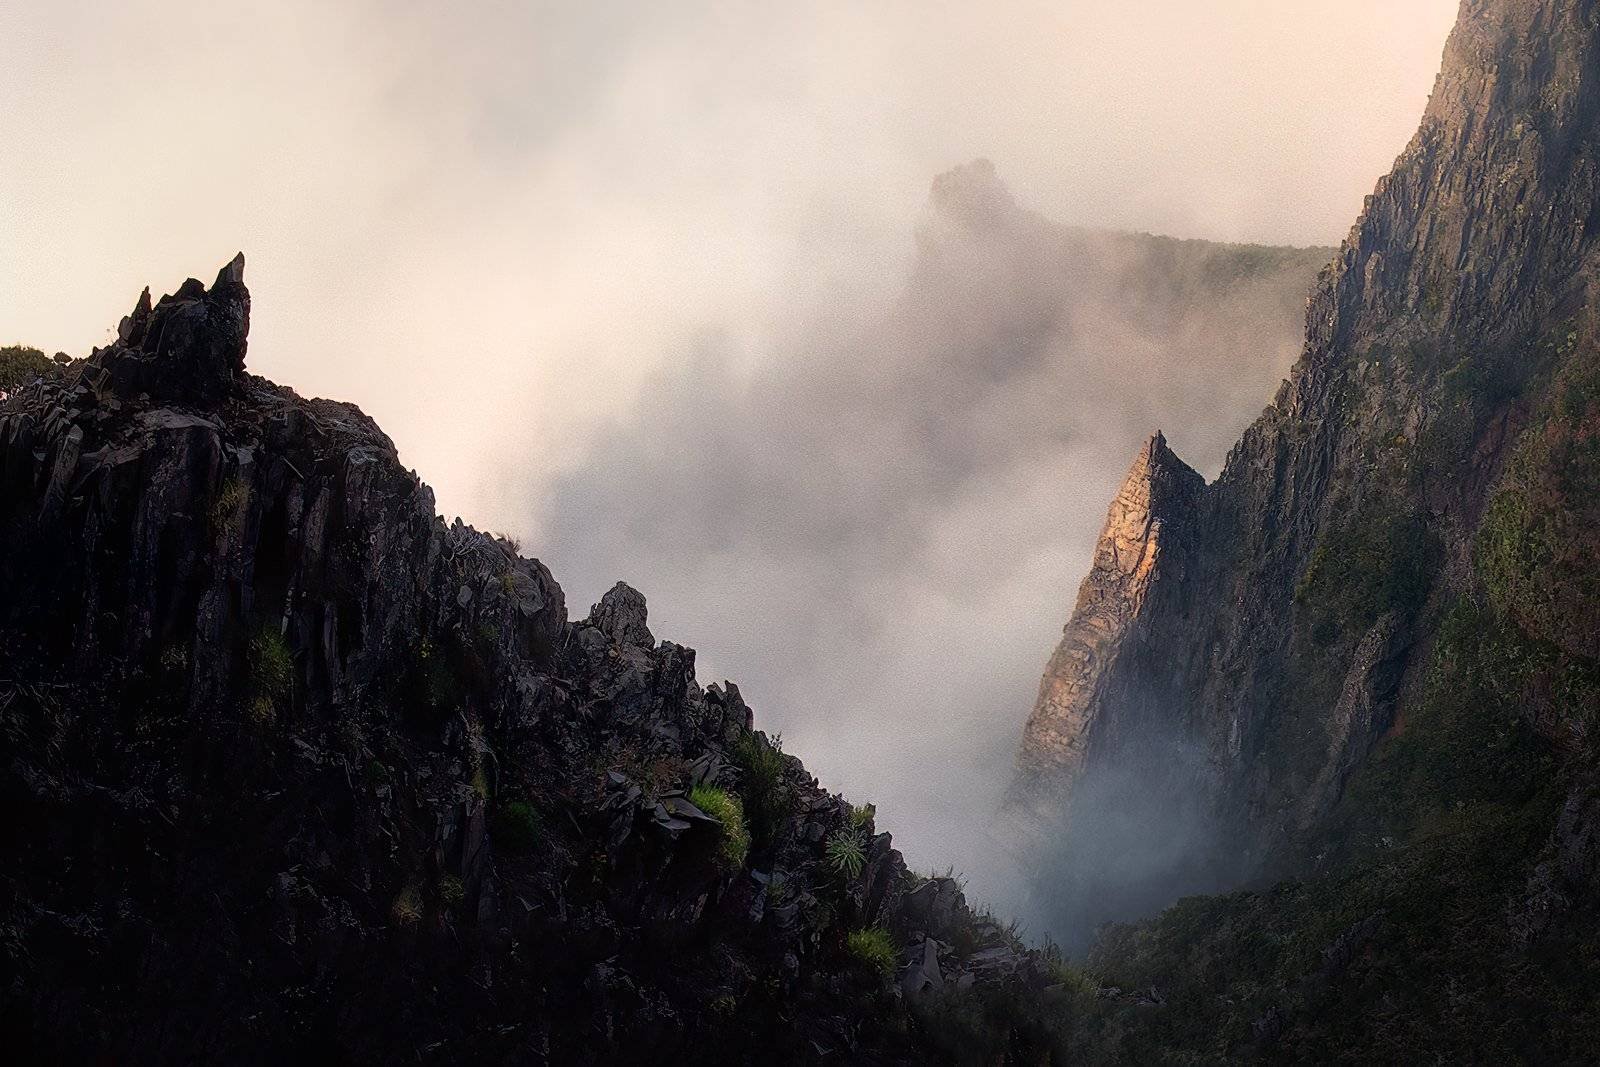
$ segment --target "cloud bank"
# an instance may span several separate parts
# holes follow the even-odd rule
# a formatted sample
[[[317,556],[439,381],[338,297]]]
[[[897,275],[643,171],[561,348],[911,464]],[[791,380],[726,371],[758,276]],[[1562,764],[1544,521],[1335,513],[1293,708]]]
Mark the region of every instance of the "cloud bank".
[[[1063,227],[1019,206],[985,159],[935,179],[903,287],[892,299],[841,298],[794,324],[753,370],[741,371],[724,338],[705,336],[652,379],[634,410],[600,436],[584,463],[547,486],[541,504],[542,545],[580,603],[621,575],[651,596],[661,631],[696,644],[712,677],[733,673],[755,703],[760,720],[834,783],[874,801],[913,859],[956,864],[972,873],[975,889],[1014,910],[1026,906],[1008,871],[1008,831],[989,827],[1044,660],[1070,608],[1076,577],[1116,485],[1143,435],[1165,426],[1197,464],[1214,472],[1238,431],[1259,409],[1299,351],[1305,292],[1331,251],[1225,246]]]

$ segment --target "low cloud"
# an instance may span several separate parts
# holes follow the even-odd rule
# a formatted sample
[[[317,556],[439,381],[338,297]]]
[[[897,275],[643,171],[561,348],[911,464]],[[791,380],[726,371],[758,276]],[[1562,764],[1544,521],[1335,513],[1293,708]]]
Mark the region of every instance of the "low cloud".
[[[981,895],[1021,908],[1020,887],[1001,872],[1008,853],[989,826],[1042,665],[1064,621],[1110,497],[1144,435],[1164,427],[1192,464],[1214,473],[1231,441],[1264,404],[1299,351],[1305,295],[1329,251],[1223,246],[1063,227],[1017,204],[986,160],[938,177],[915,235],[915,255],[895,295],[844,300],[796,323],[754,362],[740,359],[726,340],[708,335],[655,376],[630,415],[599,436],[586,458],[541,496],[539,545],[579,605],[622,576],[649,596],[657,631],[700,648],[704,675],[738,680],[768,731],[779,732],[823,779],[874,802],[914,862],[963,866]]]

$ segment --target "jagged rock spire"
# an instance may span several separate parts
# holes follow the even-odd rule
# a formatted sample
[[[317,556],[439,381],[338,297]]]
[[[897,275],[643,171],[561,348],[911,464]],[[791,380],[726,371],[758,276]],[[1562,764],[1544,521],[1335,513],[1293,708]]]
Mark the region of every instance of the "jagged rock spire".
[[[121,320],[118,329],[119,341],[125,344],[134,345],[141,343],[147,328],[152,309],[150,290],[147,285],[143,289],[132,313]]]
[[[1025,728],[1018,766],[1024,779],[1049,778],[1065,785],[1083,764],[1101,702],[1101,684],[1121,645],[1133,631],[1150,590],[1158,578],[1173,526],[1181,526],[1204,488],[1204,479],[1168,449],[1165,437],[1157,430],[1141,448],[1111,506],[1095,552],[1092,568],[1080,587],[1075,610],[1046,669],[1035,704]]]
[[[209,291],[198,279],[188,278],[175,293],[164,297],[152,307],[149,288],[143,290],[131,314],[119,323],[117,342],[94,356],[95,366],[109,373],[113,387],[122,393],[145,393],[168,400],[202,404],[214,403],[229,392],[244,372],[250,313],[250,293],[244,281],[245,256],[241,253],[222,267]]]

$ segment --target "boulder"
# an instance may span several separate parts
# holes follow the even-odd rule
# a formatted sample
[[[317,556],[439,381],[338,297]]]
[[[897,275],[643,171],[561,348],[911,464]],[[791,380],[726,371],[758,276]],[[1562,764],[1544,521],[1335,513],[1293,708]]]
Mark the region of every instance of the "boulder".
[[[646,599],[643,595],[620,580],[604,595],[599,603],[593,606],[587,620],[588,624],[595,627],[619,644],[647,648],[654,648],[655,640],[647,625]]]

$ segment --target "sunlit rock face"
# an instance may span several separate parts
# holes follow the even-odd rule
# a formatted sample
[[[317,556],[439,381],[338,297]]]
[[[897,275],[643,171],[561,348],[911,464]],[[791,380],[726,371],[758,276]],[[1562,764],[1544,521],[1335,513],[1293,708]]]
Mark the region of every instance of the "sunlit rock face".
[[[1305,350],[1271,404],[1233,447],[1219,477],[1209,487],[1180,476],[1177,502],[1163,504],[1140,487],[1158,449],[1147,447],[1118,498],[1061,645],[1050,660],[1019,754],[1023,786],[1070,782],[1071,822],[1082,823],[1083,796],[1092,778],[1148,811],[1128,838],[1157,838],[1174,803],[1192,804],[1211,830],[1189,848],[1210,850],[1208,866],[1223,881],[1291,868],[1339,803],[1347,781],[1424,686],[1427,639],[1452,601],[1475,590],[1474,545],[1492,489],[1550,386],[1571,368],[1600,320],[1592,280],[1600,266],[1600,98],[1592,84],[1600,59],[1600,16],[1589,0],[1473,0],[1464,9],[1420,130],[1375,192],[1308,302]],[[1561,719],[1548,698],[1529,693],[1528,716]],[[1090,832],[1081,824],[1060,831],[1065,838]],[[1057,789],[1052,813],[1068,811]]]
[[[1022,773],[1063,801],[1074,776],[1081,768],[1093,738],[1096,721],[1109,696],[1105,685],[1122,644],[1135,639],[1141,614],[1153,584],[1172,569],[1167,556],[1181,552],[1181,545],[1169,552],[1173,540],[1185,537],[1185,528],[1204,480],[1168,448],[1164,437],[1158,432],[1141,449],[1111,506],[1094,555],[1092,569],[1081,585],[1073,614],[1046,669],[1035,705],[1025,728],[1019,762]]]

